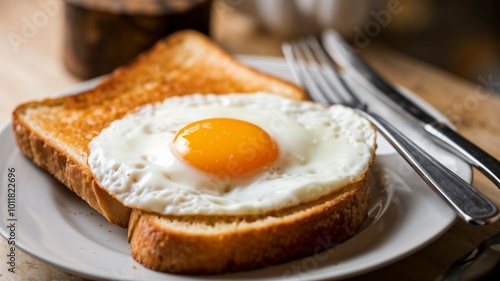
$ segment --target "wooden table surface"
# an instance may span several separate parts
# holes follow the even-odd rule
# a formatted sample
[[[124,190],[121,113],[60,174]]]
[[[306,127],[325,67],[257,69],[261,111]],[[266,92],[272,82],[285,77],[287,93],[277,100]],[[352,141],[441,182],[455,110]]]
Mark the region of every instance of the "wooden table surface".
[[[30,100],[56,96],[64,90],[80,81],[67,72],[62,63],[63,8],[59,3],[59,8],[49,17],[45,24],[38,27],[34,35],[18,44],[11,40],[13,32],[21,36],[24,19],[30,19],[38,12],[43,11],[39,1],[18,1],[0,0],[0,124],[4,125],[10,122],[10,114],[17,104]],[[411,90],[450,118],[461,133],[498,159],[500,158],[500,129],[499,122],[500,96],[484,91],[484,85],[489,78],[480,79],[475,83],[468,82],[418,61],[386,49],[369,46],[362,51],[362,55],[379,71],[393,81]],[[450,230],[425,248],[410,256],[380,269],[352,279],[353,280],[432,280],[453,261],[474,247],[482,240],[499,231],[500,227],[499,223],[482,227],[469,225],[458,221]],[[228,51],[240,54],[280,55],[279,42],[252,29],[250,24],[246,30],[239,26],[223,24],[233,20],[238,21],[235,17],[227,16],[217,18],[214,36]],[[8,272],[5,257],[9,247],[4,239],[0,239],[0,280],[84,280],[21,252],[18,256],[15,274]],[[474,171],[473,185],[500,206],[500,191],[482,175]],[[496,83],[490,79],[488,83]]]

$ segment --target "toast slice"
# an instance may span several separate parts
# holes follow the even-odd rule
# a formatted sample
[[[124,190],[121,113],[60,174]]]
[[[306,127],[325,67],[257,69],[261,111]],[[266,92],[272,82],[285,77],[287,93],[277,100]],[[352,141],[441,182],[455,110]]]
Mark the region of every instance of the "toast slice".
[[[212,93],[219,94],[235,92],[251,92],[264,91],[295,99],[304,99],[304,92],[296,86],[273,76],[261,73],[240,63],[222,50],[203,35],[194,31],[180,31],[159,42],[151,49],[141,55],[128,65],[116,70],[94,89],[76,95],[25,103],[17,107],[13,113],[13,126],[16,139],[22,153],[43,169],[49,172],[101,214],[110,222],[124,227],[128,226],[131,210],[112,197],[96,183],[87,164],[88,146],[89,142],[113,121],[143,105],[158,102],[172,96],[196,93]]]
[[[196,93],[268,92],[299,100],[306,98],[301,88],[280,79],[259,72],[241,64],[202,35],[192,31],[182,31],[170,36],[139,57],[130,64],[115,71],[94,89],[77,95],[27,103],[19,106],[13,114],[15,136],[22,152],[36,164],[53,175],[100,213],[110,222],[128,228],[128,237],[133,258],[148,268],[166,272],[190,274],[215,274],[257,268],[287,261],[319,252],[352,236],[366,218],[370,199],[370,169],[342,188],[312,202],[258,216],[182,216],[160,215],[126,207],[110,195],[96,183],[87,163],[90,141],[112,122],[143,105],[161,101],[171,96]]]

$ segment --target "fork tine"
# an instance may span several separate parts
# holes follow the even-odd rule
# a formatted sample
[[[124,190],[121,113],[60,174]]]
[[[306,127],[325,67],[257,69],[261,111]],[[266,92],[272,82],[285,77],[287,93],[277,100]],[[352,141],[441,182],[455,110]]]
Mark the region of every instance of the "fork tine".
[[[299,69],[298,71],[297,66],[296,60],[291,44],[287,42],[286,42],[282,44],[282,51],[285,57],[290,70],[293,77],[294,81],[300,85],[304,85],[305,84],[302,77],[299,73]]]
[[[321,46],[316,38],[311,36],[305,39],[299,40],[295,42],[284,43],[282,47],[284,55],[288,63],[295,81],[304,86],[310,98],[316,101],[327,104],[338,103],[347,104],[351,106],[360,108],[364,106],[343,79],[336,69],[331,60]]]
[[[346,82],[345,80],[340,74],[336,68],[332,63],[332,60],[329,55],[325,52],[319,41],[314,37],[311,36],[307,38],[307,42],[310,47],[313,51],[317,58],[323,70],[329,77],[332,85],[344,99],[350,100],[354,105],[360,106],[363,104],[361,101]]]
[[[323,71],[320,67],[320,63],[313,51],[311,49],[306,40],[298,40],[297,45],[300,49],[306,61],[309,71],[315,75],[311,75],[313,79],[321,90],[321,94],[331,103],[342,103],[346,101],[341,97],[331,94],[335,92],[335,87],[328,82],[328,79],[325,79]]]
[[[301,47],[301,51],[303,52],[305,57],[307,58],[307,62],[311,73],[314,72],[313,80],[318,86],[322,91],[322,95],[332,103],[346,103],[346,99],[340,95],[337,94],[338,91],[336,87],[325,75],[323,67],[320,62],[307,40],[303,39],[298,41],[297,45]]]
[[[292,71],[294,77],[299,83],[305,87],[307,92],[311,99],[322,103],[329,104],[330,102],[322,92],[320,88],[317,86],[312,77],[307,69],[308,66],[305,62],[305,58],[300,49],[296,43],[285,43],[283,46],[283,52],[289,64]]]

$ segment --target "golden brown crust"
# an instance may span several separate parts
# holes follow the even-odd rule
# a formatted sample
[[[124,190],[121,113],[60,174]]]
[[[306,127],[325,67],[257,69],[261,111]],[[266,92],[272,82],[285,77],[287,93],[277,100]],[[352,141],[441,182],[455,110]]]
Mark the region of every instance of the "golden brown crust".
[[[214,274],[259,268],[319,253],[334,244],[342,242],[352,236],[366,218],[370,200],[370,178],[368,173],[364,178],[334,193],[310,203],[295,207],[291,210],[274,214],[270,217],[247,221],[240,218],[227,219],[216,222],[206,217],[188,217],[160,216],[133,209],[129,229],[129,238],[131,245],[133,258],[150,269],[174,273],[193,274]]]
[[[21,119],[14,115],[13,121],[13,125],[18,145],[25,156],[31,159],[37,165],[51,174],[67,187],[78,195],[92,207],[100,213],[110,222],[118,225],[122,227],[127,227],[131,210],[115,199],[96,184],[93,176],[87,169],[82,169],[82,165],[74,160],[71,156],[54,145],[34,131],[29,129]]]
[[[247,92],[266,91],[297,99],[304,99],[304,92],[296,86],[277,78],[260,73],[238,62],[215,45],[206,37],[194,31],[181,31],[157,43],[151,50],[142,54],[130,64],[114,71],[96,88],[77,95],[26,103],[17,107],[13,114],[14,132],[21,152],[42,168],[52,174],[111,222],[126,228],[130,214],[130,209],[125,207],[95,183],[86,162],[89,142],[113,121],[132,111],[139,106],[160,101],[170,96],[197,93],[212,93]],[[68,145],[77,156],[71,154],[59,144]]]

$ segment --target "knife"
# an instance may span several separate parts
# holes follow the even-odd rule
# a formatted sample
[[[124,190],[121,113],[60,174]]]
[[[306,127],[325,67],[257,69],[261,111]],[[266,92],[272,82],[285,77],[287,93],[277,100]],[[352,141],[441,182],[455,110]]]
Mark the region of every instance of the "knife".
[[[492,156],[468,140],[444,123],[436,119],[424,109],[409,99],[389,82],[374,71],[367,63],[362,60],[335,30],[329,29],[323,33],[323,42],[329,54],[338,65],[359,82],[366,85],[367,83],[376,89],[375,94],[383,101],[409,119],[415,122],[422,127],[424,131],[431,135],[435,141],[476,168],[492,181],[500,189],[500,162]]]

